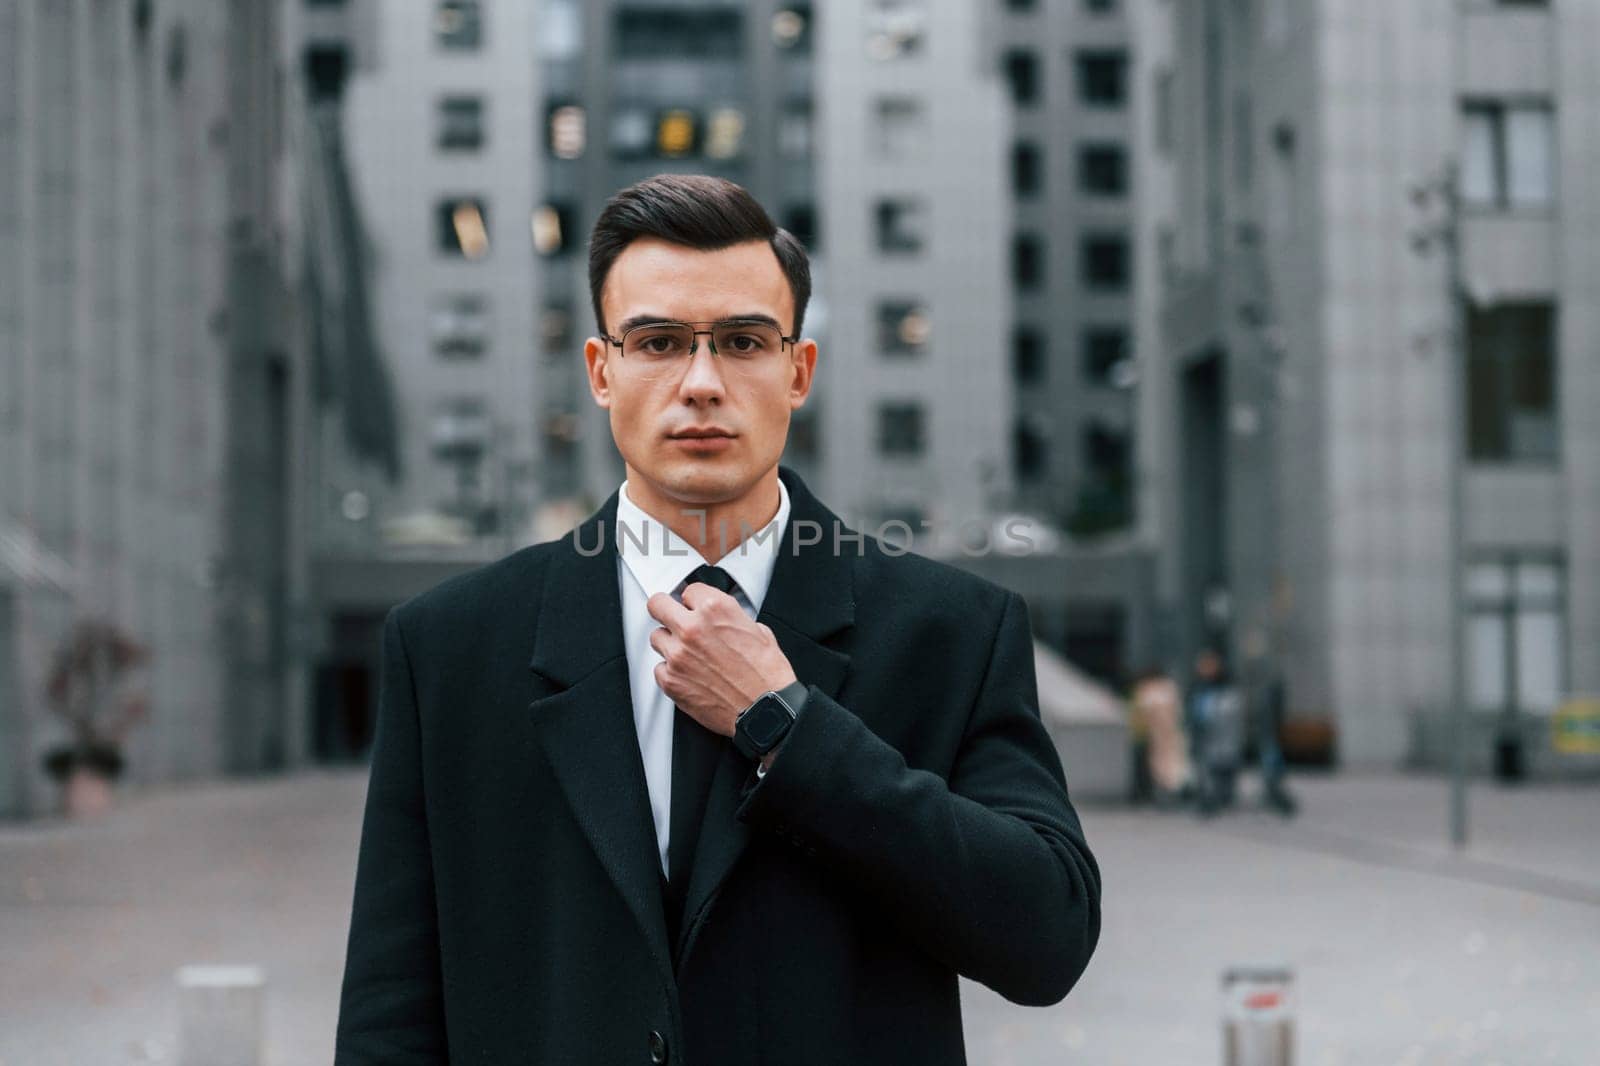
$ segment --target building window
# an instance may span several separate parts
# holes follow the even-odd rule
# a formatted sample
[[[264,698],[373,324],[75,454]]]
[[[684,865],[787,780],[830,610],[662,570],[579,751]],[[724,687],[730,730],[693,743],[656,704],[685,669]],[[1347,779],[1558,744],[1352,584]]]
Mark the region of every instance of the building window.
[[[744,111],[735,107],[720,107],[712,110],[707,122],[704,149],[707,157],[720,160],[737,159],[743,152],[743,136],[745,129]]]
[[[927,123],[926,112],[921,101],[912,97],[883,97],[876,100],[875,119],[873,127],[873,149],[880,158],[902,160],[917,157],[927,142]]]
[[[1046,371],[1046,346],[1044,334],[1037,328],[1027,325],[1018,325],[1012,333],[1012,351],[1013,375],[1016,383],[1023,385],[1035,385],[1044,382]]]
[[[1037,102],[1040,94],[1038,59],[1032,51],[1013,49],[1005,54],[1003,65],[1004,73],[1009,86],[1013,103],[1018,106],[1031,106]]]
[[[774,45],[778,50],[796,55],[809,55],[812,50],[812,11],[809,4],[792,4],[775,13],[772,20],[772,37]]]
[[[1013,239],[1012,258],[1013,283],[1017,288],[1026,290],[1037,289],[1044,281],[1044,248],[1042,239],[1034,234],[1016,234]]]
[[[785,208],[782,215],[784,228],[813,254],[817,253],[819,246],[819,234],[815,205],[810,203],[796,203]]]
[[[558,256],[571,251],[576,234],[575,209],[568,203],[546,203],[535,208],[532,214],[530,225],[532,239],[535,250],[540,256]]]
[[[1156,150],[1164,157],[1170,157],[1174,148],[1175,76],[1171,68],[1160,68],[1154,74],[1154,137]]]
[[[790,159],[804,159],[810,157],[812,146],[812,109],[809,102],[793,101],[786,104],[779,119],[777,134],[777,142],[780,155]]]
[[[878,446],[880,453],[886,456],[913,457],[921,455],[924,450],[924,419],[922,406],[914,402],[891,402],[878,405]]]
[[[926,13],[922,0],[868,0],[866,48],[869,59],[884,62],[915,54],[922,49],[926,30]]]
[[[480,197],[452,197],[441,199],[436,205],[436,231],[438,249],[448,255],[476,260],[485,256],[489,250],[486,202]]]
[[[1096,143],[1079,146],[1079,184],[1082,191],[1088,194],[1102,196],[1121,196],[1126,194],[1128,181],[1126,152],[1121,145],[1108,143]]]
[[[1085,50],[1077,53],[1075,58],[1078,98],[1085,105],[1097,107],[1120,107],[1125,103],[1127,58],[1126,53],[1120,50]]]
[[[442,399],[436,404],[431,436],[432,449],[435,456],[444,461],[470,463],[482,457],[488,446],[490,421],[486,401],[479,396],[455,396]]]
[[[924,352],[931,333],[930,319],[923,305],[910,301],[896,300],[880,302],[877,308],[877,342],[880,352],[889,355],[915,355]]]
[[[1083,237],[1081,248],[1081,275],[1084,283],[1091,288],[1109,290],[1122,290],[1128,287],[1131,272],[1129,244],[1124,236],[1112,234],[1100,234]]]
[[[547,60],[565,60],[575,58],[582,53],[583,31],[582,11],[579,0],[545,0],[536,22],[540,57]]]
[[[540,330],[544,351],[548,354],[562,354],[569,351],[573,342],[573,332],[574,318],[571,307],[565,304],[552,304],[543,309],[540,316]]]
[[[1084,9],[1093,14],[1105,14],[1114,12],[1117,8],[1117,0],[1084,0]]]
[[[484,102],[480,96],[450,95],[441,98],[438,103],[438,119],[437,146],[442,151],[474,151],[482,148],[485,139]]]
[[[1118,327],[1095,326],[1086,328],[1082,335],[1081,369],[1084,380],[1091,384],[1103,386],[1115,386],[1123,369],[1123,364],[1127,357],[1128,337],[1125,329]]]
[[[673,108],[662,111],[656,116],[654,142],[656,154],[663,158],[681,158],[696,153],[699,137],[697,114],[692,111],[680,108]]]
[[[875,228],[878,251],[885,254],[908,254],[920,252],[924,248],[927,225],[927,213],[923,202],[913,199],[883,199],[875,204]]]
[[[489,346],[490,317],[486,296],[475,293],[456,293],[435,297],[430,308],[429,327],[434,352],[445,359],[468,359],[482,356]]]
[[[1046,475],[1048,452],[1045,436],[1030,417],[1022,417],[1017,420],[1013,427],[1012,452],[1013,468],[1016,478],[1021,481],[1037,481]]]
[[[1468,312],[1468,452],[1471,460],[1489,462],[1550,462],[1557,458],[1559,439],[1556,391],[1555,310],[1550,304],[1504,304]]]
[[[654,136],[654,120],[651,112],[638,106],[620,105],[613,111],[610,133],[610,148],[613,156],[622,159],[642,158],[651,154]]]
[[[552,157],[562,159],[576,159],[581,157],[586,149],[587,135],[587,121],[585,108],[578,104],[557,102],[548,105],[547,126],[547,149]]]
[[[483,32],[482,5],[479,0],[439,0],[435,10],[434,27],[435,40],[441,48],[456,50],[475,50],[481,47]]]
[[[1037,5],[1037,0],[1006,0],[1006,5],[1009,10],[1016,12],[1024,12],[1036,10]]]
[[[1043,167],[1042,154],[1039,145],[1031,141],[1018,141],[1013,146],[1011,160],[1012,184],[1015,196],[1026,198],[1038,195],[1043,185]]]
[[[619,7],[614,14],[614,47],[617,58],[643,60],[678,59],[735,59],[742,53],[743,37],[742,13],[736,7]]]
[[[1469,706],[1484,712],[1515,711],[1548,714],[1557,709],[1567,688],[1566,669],[1565,568],[1556,556],[1527,553],[1511,553],[1469,562],[1464,573]]]
[[[1535,207],[1549,205],[1554,199],[1554,115],[1548,102],[1508,103],[1476,100],[1463,105],[1463,136],[1460,182],[1462,201],[1471,206],[1493,208]]]

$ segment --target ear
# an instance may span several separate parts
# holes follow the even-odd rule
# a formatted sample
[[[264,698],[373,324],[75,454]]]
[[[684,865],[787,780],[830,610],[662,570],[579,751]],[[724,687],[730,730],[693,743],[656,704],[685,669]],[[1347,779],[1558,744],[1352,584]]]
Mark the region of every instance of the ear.
[[[805,403],[812,386],[818,347],[814,339],[804,338],[795,343],[792,350],[791,367],[793,375],[789,390],[791,409],[797,409]]]
[[[609,362],[614,346],[601,337],[593,336],[586,339],[584,346],[584,354],[587,378],[592,398],[598,407],[609,409],[611,402],[609,380]]]

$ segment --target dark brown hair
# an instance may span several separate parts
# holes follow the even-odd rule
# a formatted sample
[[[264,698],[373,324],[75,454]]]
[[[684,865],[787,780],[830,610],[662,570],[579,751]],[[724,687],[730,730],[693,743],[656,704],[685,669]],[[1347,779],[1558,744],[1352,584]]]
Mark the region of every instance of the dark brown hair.
[[[741,186],[724,178],[695,174],[658,174],[621,190],[609,199],[593,226],[589,250],[589,279],[596,324],[603,333],[607,329],[601,306],[601,292],[612,265],[626,247],[639,238],[652,237],[704,251],[714,251],[749,241],[764,240],[770,245],[788,281],[794,304],[793,335],[799,336],[811,289],[809,262],[804,246],[789,232],[775,225],[763,207]]]

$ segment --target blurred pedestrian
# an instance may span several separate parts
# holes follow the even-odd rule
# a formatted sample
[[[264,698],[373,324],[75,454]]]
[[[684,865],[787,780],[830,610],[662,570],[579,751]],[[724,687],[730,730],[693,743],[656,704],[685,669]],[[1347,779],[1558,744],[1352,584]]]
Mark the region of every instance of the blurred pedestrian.
[[[1262,687],[1255,717],[1255,731],[1261,777],[1261,801],[1264,806],[1285,817],[1292,817],[1296,812],[1298,804],[1285,785],[1285,762],[1279,742],[1279,734],[1286,709],[1286,686],[1282,673],[1275,670]]]
[[[1142,741],[1136,748],[1140,762],[1138,769],[1146,783],[1147,793],[1159,807],[1173,807],[1184,801],[1191,794],[1193,772],[1182,720],[1181,692],[1176,682],[1163,668],[1153,667],[1141,673],[1135,681],[1131,695],[1132,717]]]
[[[1222,656],[1216,649],[1207,647],[1196,656],[1194,671],[1195,677],[1188,696],[1185,716],[1196,772],[1196,802],[1199,813],[1208,816],[1234,804],[1236,796],[1236,779],[1243,757],[1244,724],[1242,704],[1237,690],[1228,677]]]

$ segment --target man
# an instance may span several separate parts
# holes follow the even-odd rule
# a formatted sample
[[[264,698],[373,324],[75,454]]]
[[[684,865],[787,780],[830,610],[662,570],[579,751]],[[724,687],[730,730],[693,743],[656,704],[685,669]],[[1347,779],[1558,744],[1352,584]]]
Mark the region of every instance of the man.
[[[590,281],[599,333],[584,345],[591,395],[609,415],[626,482],[574,532],[443,584],[390,612],[384,631],[384,671],[338,1029],[337,1063],[951,1064],[964,1062],[957,975],[968,975],[1021,1004],[1056,1004],[1080,977],[1099,937],[1099,877],[1038,711],[1027,610],[1018,595],[849,531],[780,460],[791,415],[810,394],[818,346],[799,336],[810,285],[804,250],[739,186],[704,176],[659,176],[622,191],[602,211],[591,238]]]

